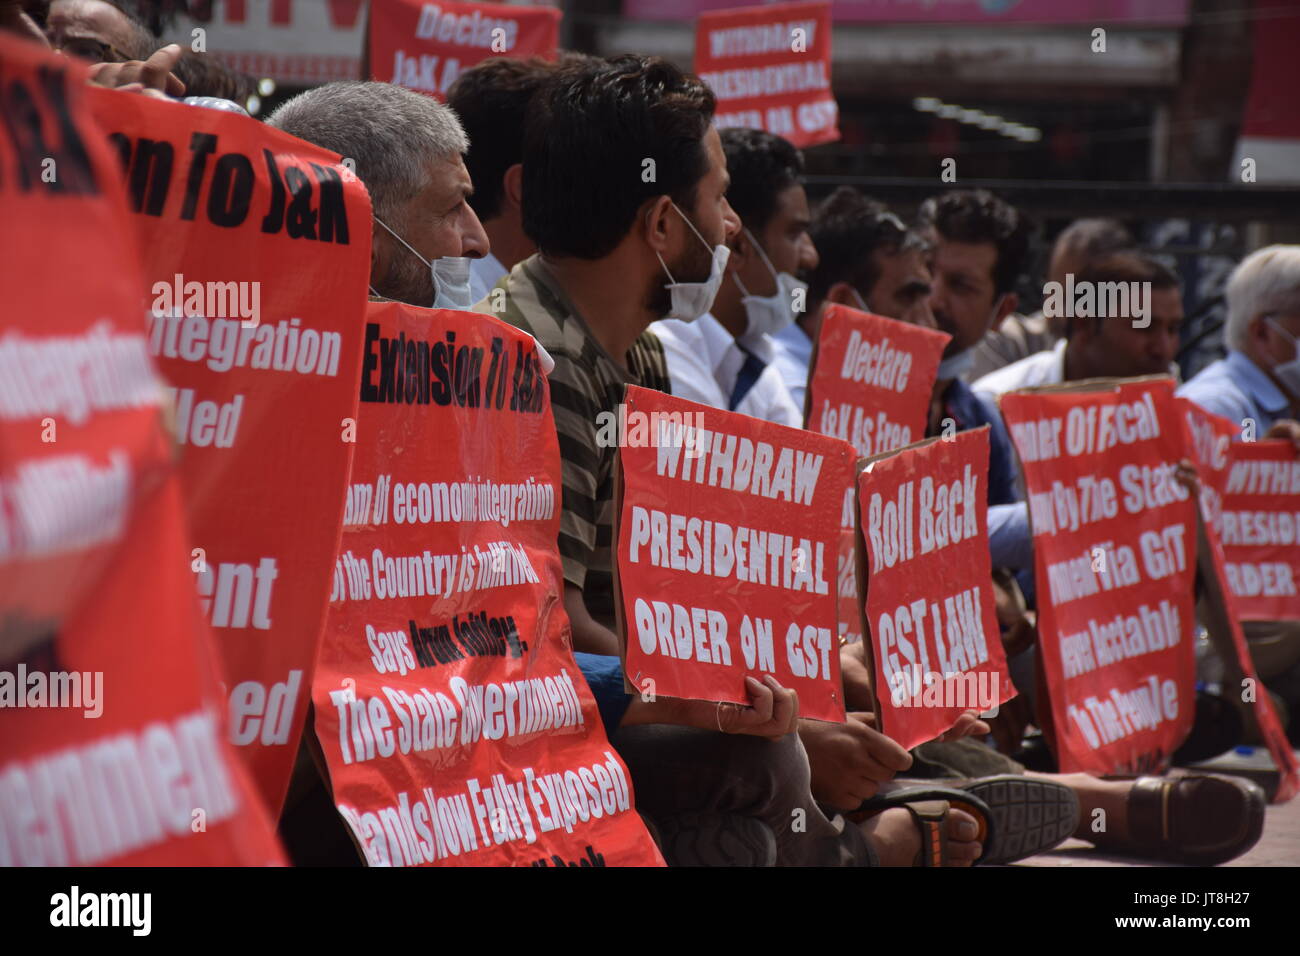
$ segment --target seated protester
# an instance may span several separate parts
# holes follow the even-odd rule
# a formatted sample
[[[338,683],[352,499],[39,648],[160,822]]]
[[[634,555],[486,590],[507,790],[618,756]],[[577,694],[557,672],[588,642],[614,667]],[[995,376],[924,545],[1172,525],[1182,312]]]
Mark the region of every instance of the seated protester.
[[[803,426],[803,407],[790,397],[775,366],[774,335],[794,322],[797,308],[802,308],[803,286],[793,274],[816,264],[816,252],[808,236],[809,213],[806,194],[800,180],[803,170],[802,156],[787,140],[759,130],[727,129],[720,133],[730,179],[726,198],[741,220],[742,230],[729,242],[730,256],[711,310],[696,319],[681,315],[654,323],[650,331],[664,344],[672,395],[793,427]]]
[[[429,260],[480,255],[488,250],[487,236],[465,200],[471,185],[462,159],[467,147],[466,135],[451,110],[429,97],[386,83],[340,82],[314,88],[286,102],[269,117],[267,124],[353,160],[356,174],[369,191],[373,212],[370,287],[377,295],[423,307],[431,306],[439,292],[469,299],[467,276],[463,293],[450,288],[436,290]],[[304,733],[279,830],[292,860],[296,865],[359,865],[358,852],[317,769],[325,765],[311,731]]]
[[[370,192],[373,208],[370,288],[375,295],[423,307],[468,308],[471,304],[467,258],[479,258],[489,253],[489,241],[468,199],[474,188],[463,160],[468,140],[454,112],[431,98],[384,82],[335,82],[308,90],[283,104],[268,118],[267,124],[355,161],[355,173]]]
[[[1042,309],[1030,316],[1012,313],[987,334],[975,348],[973,366],[962,376],[966,382],[973,382],[991,372],[1038,352],[1051,349],[1065,333],[1062,318],[1045,316]],[[1091,262],[1119,251],[1133,248],[1134,242],[1127,230],[1116,219],[1078,219],[1061,231],[1054,244],[1048,268],[1048,280],[1065,285],[1067,275],[1077,275]]]
[[[1205,368],[1180,388],[1178,394],[1239,425],[1238,441],[1265,438],[1291,439],[1300,449],[1300,424],[1295,420],[1300,412],[1300,245],[1274,245],[1253,252],[1234,269],[1226,285],[1227,318],[1224,335],[1229,354]],[[1291,715],[1300,714],[1300,628],[1293,622],[1244,622],[1243,627],[1257,671],[1269,690],[1284,700]],[[1292,743],[1300,742],[1300,720],[1292,715],[1287,730]]]
[[[615,518],[612,481],[617,449],[598,442],[597,415],[616,411],[628,383],[667,389],[664,359],[658,339],[643,334],[653,320],[671,314],[691,320],[708,311],[726,265],[726,243],[741,227],[728,202],[726,160],[712,119],[715,97],[699,80],[656,58],[625,56],[562,70],[529,109],[523,164],[523,227],[540,251],[516,265],[497,288],[506,294],[501,318],[536,335],[556,359],[549,379],[562,459],[563,507],[559,545],[576,650],[616,655],[610,546]],[[619,695],[622,715],[602,701],[613,741],[632,773],[639,810],[653,820],[670,863],[820,865],[909,864],[922,847],[922,835],[907,808],[891,808],[859,826],[819,809],[809,789],[809,764],[794,729],[797,702],[793,693],[773,681],[750,682],[751,708],[623,694],[615,682],[592,681],[594,692]],[[969,863],[980,855],[977,820],[954,807],[929,834],[946,833],[950,860]],[[905,752],[883,736],[863,796],[910,762]],[[796,833],[789,824],[796,809],[806,814],[806,829]],[[646,157],[656,161],[654,182],[640,176]],[[489,312],[491,297],[478,307]]]
[[[990,459],[988,480],[989,532],[994,567],[1032,569],[1032,549],[1027,507],[1019,499],[1016,468],[1009,437],[996,409],[977,398],[961,377],[973,360],[973,350],[989,328],[1013,311],[1019,298],[1012,290],[1027,253],[1029,225],[1014,208],[986,191],[952,191],[925,201],[919,212],[918,231],[928,243],[932,288],[927,302],[937,328],[952,336],[940,362],[927,420],[927,437],[990,425]]]
[[[471,263],[472,298],[475,303],[487,296],[488,291],[520,261],[536,252],[535,245],[522,230],[521,203],[523,137],[529,102],[556,70],[556,64],[539,58],[491,57],[460,73],[447,93],[447,103],[461,120],[471,144],[464,160],[476,190],[468,199],[490,241],[491,251]]]
[[[990,399],[1020,389],[1097,378],[1119,378],[1168,374],[1179,378],[1175,359],[1180,340],[1180,331],[1184,316],[1179,279],[1175,273],[1151,257],[1132,251],[1118,253],[1085,266],[1074,278],[1073,288],[1097,290],[1098,297],[1104,283],[1141,284],[1137,287],[1150,292],[1147,302],[1145,291],[1133,296],[1125,292],[1122,302],[1106,303],[1098,299],[1094,315],[1066,317],[1065,337],[1050,350],[1038,352],[984,376],[972,386],[977,395]],[[1062,303],[1066,312],[1075,311],[1062,290],[1057,300],[1049,299],[1049,312]],[[1118,305],[1117,315],[1101,314]]]
[[[825,305],[836,304],[934,327],[925,302],[931,288],[925,260],[926,244],[883,204],[868,198],[856,189],[848,186],[839,188],[818,206],[808,232],[819,257],[817,265],[801,274],[808,280],[807,307],[792,324],[775,336],[777,352],[775,363],[795,404],[804,409],[814,344],[819,334]]]
[[[1300,427],[1294,422],[1300,409],[1300,245],[1274,245],[1253,252],[1233,270],[1226,287],[1227,316],[1224,334],[1228,355],[1206,367],[1179,389],[1178,393],[1209,411],[1232,420],[1255,437],[1296,438]]]

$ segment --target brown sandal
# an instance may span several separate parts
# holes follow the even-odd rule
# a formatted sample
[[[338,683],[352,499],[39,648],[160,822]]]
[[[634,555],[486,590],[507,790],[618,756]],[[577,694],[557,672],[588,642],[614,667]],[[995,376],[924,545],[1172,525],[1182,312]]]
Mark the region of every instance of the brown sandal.
[[[993,814],[987,804],[973,793],[935,785],[934,787],[910,787],[882,793],[864,802],[858,810],[848,816],[855,824],[886,810],[901,807],[909,811],[921,837],[921,848],[913,862],[913,866],[940,867],[949,865],[947,827],[946,822],[949,811],[954,807],[970,814],[977,822],[979,829],[975,840],[985,848],[976,864],[984,859],[992,842],[990,834],[993,824]]]

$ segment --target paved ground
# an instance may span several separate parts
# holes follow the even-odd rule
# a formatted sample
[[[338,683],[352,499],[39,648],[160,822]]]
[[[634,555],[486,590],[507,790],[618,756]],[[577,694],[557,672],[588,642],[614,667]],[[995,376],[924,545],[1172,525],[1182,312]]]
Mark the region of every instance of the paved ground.
[[[1300,796],[1285,804],[1267,806],[1263,836],[1258,844],[1248,853],[1224,865],[1229,867],[1300,866]],[[1104,866],[1162,866],[1167,864],[1140,861],[1099,853],[1082,841],[1071,839],[1051,852],[1020,861],[1019,866]]]

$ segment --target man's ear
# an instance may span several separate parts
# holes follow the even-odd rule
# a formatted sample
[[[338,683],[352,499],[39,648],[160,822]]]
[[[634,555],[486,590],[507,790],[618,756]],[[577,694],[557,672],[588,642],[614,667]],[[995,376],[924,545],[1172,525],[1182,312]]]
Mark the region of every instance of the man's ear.
[[[1019,301],[1017,292],[1008,292],[1003,294],[996,307],[996,314],[991,328],[994,330],[998,329],[1003,320],[1017,308]]]
[[[515,164],[507,168],[503,175],[502,186],[502,199],[516,211],[521,210],[522,202],[522,164]]]
[[[743,229],[728,241],[728,245],[731,250],[726,271],[731,272],[739,272],[748,267],[755,255],[754,246]]]
[[[856,309],[860,308],[853,294],[851,285],[845,281],[837,281],[829,288],[825,297],[826,301]]]
[[[640,214],[647,241],[653,250],[666,257],[671,253],[671,243],[670,236],[672,229],[670,222],[673,218],[680,221],[680,216],[674,211],[671,198],[665,194],[644,202]]]

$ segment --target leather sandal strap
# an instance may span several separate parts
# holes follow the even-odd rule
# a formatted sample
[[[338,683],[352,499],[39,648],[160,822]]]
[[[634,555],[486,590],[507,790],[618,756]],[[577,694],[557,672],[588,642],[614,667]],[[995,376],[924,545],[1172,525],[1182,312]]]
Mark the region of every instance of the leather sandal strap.
[[[933,867],[942,867],[948,864],[948,848],[947,819],[950,806],[945,800],[930,800],[904,804],[905,808],[910,812],[921,839],[921,848],[913,864],[914,866]]]

